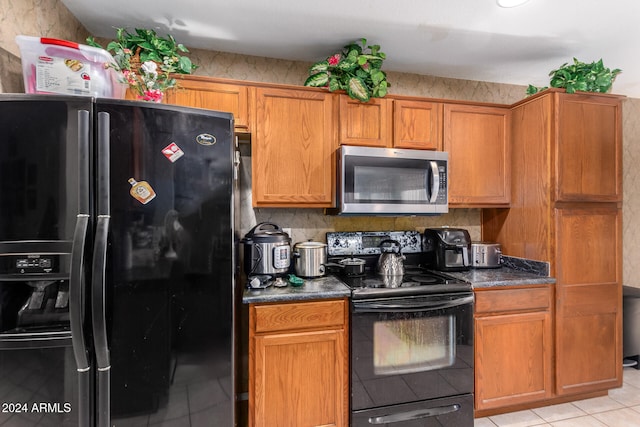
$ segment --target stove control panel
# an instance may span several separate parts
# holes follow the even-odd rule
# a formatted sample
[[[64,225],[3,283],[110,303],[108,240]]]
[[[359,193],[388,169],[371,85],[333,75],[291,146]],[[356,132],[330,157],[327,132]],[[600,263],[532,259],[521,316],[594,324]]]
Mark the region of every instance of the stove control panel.
[[[422,241],[421,234],[416,231],[367,231],[365,232],[331,232],[327,233],[327,252],[329,256],[334,256],[375,255],[381,253],[380,246],[381,242],[389,239],[398,241],[402,249],[402,253],[418,253],[422,252]]]

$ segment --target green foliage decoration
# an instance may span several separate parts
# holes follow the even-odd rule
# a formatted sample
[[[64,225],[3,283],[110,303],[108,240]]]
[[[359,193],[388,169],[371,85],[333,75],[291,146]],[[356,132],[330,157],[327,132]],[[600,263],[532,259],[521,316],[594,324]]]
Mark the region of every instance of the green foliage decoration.
[[[387,90],[390,85],[387,81],[386,74],[381,68],[386,56],[380,49],[379,45],[366,46],[367,42],[365,38],[361,38],[359,43],[353,42],[345,46],[342,51],[334,54],[324,60],[314,63],[309,69],[309,76],[303,85],[313,87],[326,87],[331,91],[344,90],[352,98],[366,103],[371,97],[383,97],[387,94]]]
[[[182,44],[176,42],[175,38],[171,34],[164,37],[159,36],[154,30],[136,28],[133,33],[124,28],[116,28],[116,39],[109,42],[106,48],[112,55],[115,62],[107,65],[122,73],[122,82],[127,83],[139,99],[150,101],[160,102],[166,89],[178,86],[176,80],[169,75],[173,73],[182,74],[191,74],[197,67],[184,53],[189,53],[188,49]],[[94,47],[103,48],[93,37],[87,37],[87,44]]]
[[[604,66],[602,59],[588,64],[573,58],[573,63],[566,63],[549,73],[550,79],[550,86],[556,88],[565,88],[567,93],[575,93],[576,91],[597,92],[604,93],[609,92],[616,77],[622,71],[619,69],[609,69]],[[549,87],[537,87],[529,84],[526,91],[526,95],[532,95]]]

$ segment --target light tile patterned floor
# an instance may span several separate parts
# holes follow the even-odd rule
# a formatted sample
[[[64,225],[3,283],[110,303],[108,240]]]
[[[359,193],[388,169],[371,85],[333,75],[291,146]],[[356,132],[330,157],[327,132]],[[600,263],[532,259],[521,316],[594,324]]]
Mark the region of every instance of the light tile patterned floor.
[[[623,388],[610,390],[607,396],[561,404],[540,408],[492,416],[475,420],[474,427],[531,427],[535,426],[544,427],[640,427],[640,370],[626,367],[623,372]]]

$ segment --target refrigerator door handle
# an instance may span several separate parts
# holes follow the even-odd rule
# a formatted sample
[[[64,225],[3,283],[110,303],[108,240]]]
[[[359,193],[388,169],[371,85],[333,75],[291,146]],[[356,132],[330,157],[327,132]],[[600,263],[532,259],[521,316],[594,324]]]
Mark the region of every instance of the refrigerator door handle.
[[[110,217],[106,216],[99,216],[97,226],[94,248],[93,271],[92,309],[93,333],[97,370],[108,370],[110,367],[110,361],[106,327],[105,286],[107,241]]]
[[[86,110],[78,110],[78,117],[78,210],[71,252],[71,262],[69,280],[69,311],[72,345],[78,373],[78,394],[79,400],[78,417],[80,425],[89,425],[91,414],[90,389],[91,367],[88,355],[88,347],[84,330],[86,285],[85,278],[85,258],[86,246],[89,224],[89,197],[90,121],[90,113]]]
[[[98,427],[110,427],[110,359],[107,335],[106,314],[106,265],[110,219],[109,191],[110,171],[109,146],[110,141],[109,134],[110,126],[109,113],[99,112],[98,120],[97,157],[98,161],[97,170],[97,224],[94,245],[92,273],[93,282],[92,295],[92,314],[93,336],[97,369],[97,388],[96,415]]]
[[[89,425],[90,419],[90,394],[91,366],[89,361],[88,352],[84,329],[85,307],[85,288],[86,284],[84,276],[84,258],[89,219],[89,215],[79,214],[77,218],[72,249],[72,256],[69,283],[69,312],[72,344],[78,375],[78,389],[79,409],[78,413],[80,425]]]
[[[97,385],[96,416],[98,427],[110,427],[110,360],[106,322],[106,287],[106,260],[110,219],[108,215],[98,215],[94,249],[94,254],[92,272],[93,281],[92,296],[92,315],[93,335],[97,372]]]
[[[88,228],[89,216],[80,214],[77,219],[74,235],[70,276],[69,282],[69,308],[70,324],[72,335],[72,343],[78,372],[88,371],[90,367],[85,339],[83,319],[84,319],[84,291],[85,281],[83,276],[84,264],[83,258],[85,250],[87,230]]]

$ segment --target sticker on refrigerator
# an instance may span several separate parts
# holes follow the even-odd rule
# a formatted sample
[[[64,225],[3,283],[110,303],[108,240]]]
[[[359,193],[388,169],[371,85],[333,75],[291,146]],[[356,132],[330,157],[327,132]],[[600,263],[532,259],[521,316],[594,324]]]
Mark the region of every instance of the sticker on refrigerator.
[[[217,141],[215,136],[212,135],[207,133],[199,134],[196,138],[196,142],[201,145],[208,146],[214,145]]]
[[[173,142],[166,147],[162,149],[162,151],[166,158],[172,162],[174,162],[184,155],[184,153],[180,148],[175,142]]]
[[[130,192],[131,196],[141,203],[146,204],[155,198],[156,194],[152,187],[146,181],[142,181],[138,182],[133,178],[131,178],[127,181],[132,185]]]

